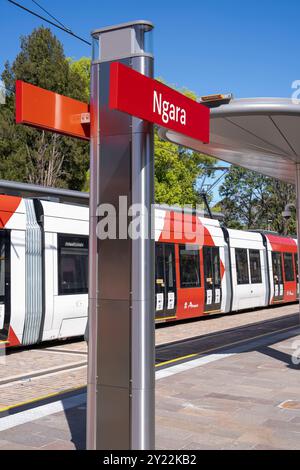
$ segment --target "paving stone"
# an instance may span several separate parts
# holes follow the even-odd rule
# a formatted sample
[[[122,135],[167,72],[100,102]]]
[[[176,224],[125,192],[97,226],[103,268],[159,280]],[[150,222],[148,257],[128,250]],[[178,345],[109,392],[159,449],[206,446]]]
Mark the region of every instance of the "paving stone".
[[[217,399],[224,402],[228,407],[227,401],[233,401],[237,404],[238,403],[252,403],[269,404],[273,402],[264,398],[257,398],[252,396],[232,395],[213,392],[213,393],[205,395],[204,398],[211,399]]]
[[[298,418],[298,416],[296,417],[290,417],[290,421],[293,423],[300,424],[300,415]]]
[[[40,450],[76,450],[76,447],[74,443],[70,441],[64,440],[57,440],[53,442],[41,447]]]
[[[174,450],[185,449],[237,449],[241,450],[254,449],[300,449],[300,409],[281,409],[278,405],[286,400],[300,401],[299,382],[299,370],[290,368],[286,360],[286,355],[277,353],[291,350],[293,341],[300,336],[273,344],[258,351],[254,350],[221,359],[203,366],[179,373],[156,382],[156,436],[157,448]],[[0,432],[0,449],[39,449],[43,450],[66,449],[85,449],[85,405],[63,412],[50,415],[33,422]],[[15,383],[9,386],[0,386],[1,403],[11,403],[16,399],[20,401],[26,396],[33,397],[56,390],[62,391],[86,383],[86,368],[53,375],[24,383]],[[220,327],[225,329],[235,324],[262,319],[293,313],[298,307],[293,305],[272,309],[264,310],[221,318]],[[157,330],[162,339],[165,334],[169,334],[169,340],[176,340],[180,335],[195,336],[216,327],[206,321],[189,323]],[[42,353],[46,362],[70,360],[76,355],[69,352],[74,344],[62,344]],[[75,360],[81,360],[86,350],[86,345],[82,342],[73,347],[78,353]],[[26,360],[30,357],[33,362],[35,355],[27,355]],[[211,319],[215,324],[220,318]],[[22,368],[24,358],[18,364]]]
[[[179,443],[179,439],[170,437],[167,434],[156,439],[156,449],[167,450],[180,450],[185,448],[189,441],[189,439],[182,439]]]
[[[205,444],[202,445],[193,441],[191,441],[184,445],[185,446],[181,449],[188,450],[217,450],[215,446],[211,445]]]
[[[51,443],[54,439],[53,438],[41,435],[34,432],[27,433],[22,431],[22,426],[18,426],[11,429],[6,430],[3,434],[6,440],[15,444],[25,446],[29,446],[33,448],[39,448],[43,446],[49,444],[49,438]]]
[[[42,438],[58,440],[64,440],[68,441],[72,438],[70,430],[66,428],[65,421],[64,424],[64,428],[60,429],[56,426],[55,422],[53,427],[45,424],[41,424],[37,422],[33,422],[31,423],[27,423],[22,425],[22,432],[28,435],[31,434],[42,437]],[[56,422],[58,421],[56,418]]]
[[[254,450],[282,450],[282,448],[269,446],[267,445],[259,444],[254,447]]]
[[[221,447],[220,450],[253,450],[256,448],[255,444],[252,443],[254,442],[242,442],[234,441],[225,447]]]
[[[275,318],[279,318],[284,315],[288,315],[298,313],[298,308],[296,304],[279,307],[255,310],[256,311],[241,312],[216,318],[213,315],[209,317],[203,318],[199,323],[199,320],[189,322],[178,325],[163,326],[156,329],[156,344],[162,344],[170,342],[170,338],[173,341],[178,341],[185,338],[189,338],[204,334],[208,334],[217,331],[224,331],[231,328],[252,324],[263,320],[267,320]],[[257,330],[259,330],[259,326],[257,326]]]
[[[271,419],[267,419],[263,424],[264,426],[286,432],[292,433],[296,433],[300,434],[300,423],[290,422],[292,421],[287,422]]]
[[[4,445],[0,443],[0,450],[38,450],[36,449],[38,448],[27,445],[23,445],[19,443],[15,443],[11,441],[4,441]],[[2,440],[1,442],[3,442]]]

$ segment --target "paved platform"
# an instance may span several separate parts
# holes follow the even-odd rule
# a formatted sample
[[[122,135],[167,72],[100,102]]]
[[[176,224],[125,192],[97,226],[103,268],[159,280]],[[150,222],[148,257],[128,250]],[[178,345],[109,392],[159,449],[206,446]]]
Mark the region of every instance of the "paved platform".
[[[87,360],[86,343],[81,341],[70,344],[60,344],[37,349],[27,349],[20,351],[16,350],[9,354],[1,357],[0,366],[0,412],[12,406],[18,405],[25,402],[34,401],[38,398],[50,396],[54,394],[61,393],[73,388],[86,385],[86,372]]]
[[[300,351],[300,328],[296,326],[256,339],[247,341],[236,346],[211,352],[202,356],[160,369],[156,374],[156,448],[161,449],[300,449],[300,369],[296,359]],[[85,449],[85,425],[86,399],[85,388],[79,391],[66,394],[64,398],[9,414],[2,413],[0,421],[0,449]]]
[[[77,389],[86,385],[87,346],[85,342],[76,340],[71,342],[48,343],[41,347],[14,351],[5,356],[0,356],[0,413],[25,402],[35,403],[37,399],[55,396],[60,393],[64,393],[73,388]],[[173,360],[179,356],[185,356],[215,347],[220,343],[229,344],[244,338],[246,333],[243,328],[252,324],[253,332],[249,326],[248,337],[267,332],[272,326],[264,327],[265,323],[274,320],[273,330],[280,326],[281,320],[293,315],[297,318],[298,305],[294,304],[221,316],[212,316],[183,323],[173,323],[156,329],[157,359],[160,363],[171,358]],[[171,348],[161,348],[165,343],[172,344]],[[178,345],[178,341],[191,340],[183,345]],[[290,326],[286,322],[284,326]]]

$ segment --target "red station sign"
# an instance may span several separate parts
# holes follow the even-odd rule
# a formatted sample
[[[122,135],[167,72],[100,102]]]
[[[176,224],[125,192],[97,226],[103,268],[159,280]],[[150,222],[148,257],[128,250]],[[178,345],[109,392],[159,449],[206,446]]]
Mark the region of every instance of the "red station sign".
[[[109,104],[110,108],[124,112],[150,122],[186,135],[194,139],[209,143],[209,124],[210,110],[205,106],[189,98],[167,86],[136,71],[118,62],[112,62],[110,69],[110,83]],[[90,138],[89,112],[88,104],[54,93],[21,81],[16,82],[16,122],[87,140]]]
[[[136,71],[118,62],[113,62],[110,67],[110,89],[109,104],[110,108],[118,110],[186,135],[205,143],[209,143],[209,122],[210,110],[206,106],[202,105],[167,86]]]

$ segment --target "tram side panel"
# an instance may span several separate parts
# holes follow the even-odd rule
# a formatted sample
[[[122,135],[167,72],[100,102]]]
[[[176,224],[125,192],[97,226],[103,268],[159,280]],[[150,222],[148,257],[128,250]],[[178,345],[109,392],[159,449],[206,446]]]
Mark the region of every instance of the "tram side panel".
[[[181,212],[157,208],[155,214],[156,260],[156,321],[171,321],[177,319],[193,318],[212,313],[222,313],[229,311],[228,288],[228,281],[230,283],[229,268],[226,264],[226,248],[223,233],[217,220],[206,219],[190,214],[182,214]]]
[[[231,258],[230,239],[228,231],[224,226],[222,229],[224,240],[224,265],[225,269],[224,278],[224,289],[227,295],[223,296],[224,307],[224,313],[231,312],[232,308],[233,296],[233,284],[232,273]]]
[[[46,308],[45,325],[43,335],[43,340],[76,336],[84,334],[87,321],[88,299],[88,209],[81,207],[64,204],[54,204],[43,202],[45,239],[45,259],[47,263],[45,273],[45,286]]]
[[[24,201],[22,198],[0,195],[1,237],[1,290],[4,295],[1,299],[1,310],[4,315],[5,323],[0,326],[0,334],[2,340],[7,340],[10,346],[16,346],[22,343],[25,320],[25,249],[26,223],[26,211]],[[5,328],[1,330],[1,326]]]
[[[296,244],[297,250],[296,254],[295,252],[294,255],[294,264],[295,268],[296,282],[296,300],[299,300],[299,274],[298,257],[298,243],[297,239],[294,239]]]
[[[178,299],[177,306],[177,319],[195,318],[203,315],[204,309],[205,295],[203,277],[203,256],[202,247],[204,240],[204,228],[198,217],[192,214],[169,211],[166,217],[170,217],[174,222],[172,226],[173,230],[172,235],[176,243],[176,266],[177,288],[177,295]]]
[[[228,248],[225,240],[223,231],[220,226],[219,221],[214,219],[200,218],[204,231],[204,244],[202,249],[203,257],[203,280],[205,292],[204,309],[204,314],[221,313],[229,312],[230,308],[231,281],[230,274],[230,268],[228,256]]]
[[[26,307],[26,267],[25,240],[26,234],[25,230],[12,230],[10,233],[10,242],[11,246],[10,255],[11,268],[10,273],[10,280],[11,298],[10,302],[11,314],[10,324],[11,330],[18,339],[19,344],[23,344],[23,336],[25,325]]]
[[[199,316],[203,313],[204,301],[204,291],[202,278],[201,261],[202,254],[200,250],[199,242],[195,241],[195,232],[196,228],[200,222],[192,214],[184,214],[180,211],[174,211],[162,208],[155,208],[155,215],[156,267],[155,288],[156,308],[155,315],[156,321],[170,321],[178,319],[191,318]]]
[[[178,269],[178,250],[177,241],[174,236],[174,218],[169,211],[157,207],[155,210],[155,319],[159,322],[171,321],[177,319],[178,305],[178,284],[179,280]]]
[[[177,287],[176,256],[176,247],[171,232],[170,219],[166,220],[166,210],[162,209],[156,209],[155,212],[155,319],[158,321],[166,321],[176,319],[177,305]]]
[[[193,245],[182,243],[175,246],[177,255],[176,260],[177,288],[177,295],[178,299],[177,304],[177,311],[176,318],[178,319],[195,318],[204,314],[204,300],[203,271],[203,253],[197,244]]]
[[[269,266],[271,290],[270,300],[270,304],[286,303],[296,301],[299,294],[298,272],[297,255],[297,243],[295,239],[272,234],[266,234],[268,245]]]
[[[42,340],[45,341],[57,339],[58,335],[58,330],[53,329],[54,317],[54,298],[55,288],[57,276],[55,269],[57,268],[57,264],[55,261],[57,254],[57,234],[50,232],[44,232],[44,262],[45,266],[44,275],[44,282],[45,304],[45,316],[44,323]]]
[[[262,307],[268,305],[268,299],[269,295],[268,288],[268,275],[267,268],[266,251],[260,234],[257,233],[228,229],[230,240],[232,279],[233,288],[232,311],[237,311],[250,308]]]

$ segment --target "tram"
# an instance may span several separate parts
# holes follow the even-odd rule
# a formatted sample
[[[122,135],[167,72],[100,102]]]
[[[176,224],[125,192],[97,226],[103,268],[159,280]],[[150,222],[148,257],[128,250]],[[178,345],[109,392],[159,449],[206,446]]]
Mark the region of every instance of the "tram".
[[[266,232],[233,230],[221,226],[218,220],[203,217],[196,213],[186,214],[177,208],[156,206],[155,213],[155,322],[169,322],[191,318],[198,318],[216,313],[221,314],[253,308],[296,301],[299,297],[299,283],[296,239]],[[42,200],[0,195],[0,343],[9,346],[31,345],[46,341],[83,335],[86,327],[88,302],[88,208],[76,205],[56,203]],[[190,228],[182,234],[175,231],[182,221]],[[201,235],[194,242],[187,231]]]

